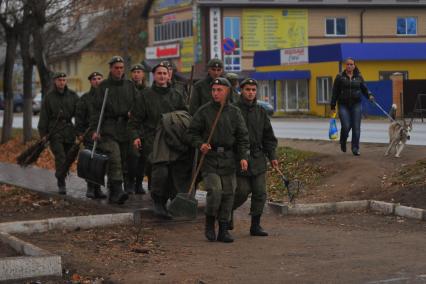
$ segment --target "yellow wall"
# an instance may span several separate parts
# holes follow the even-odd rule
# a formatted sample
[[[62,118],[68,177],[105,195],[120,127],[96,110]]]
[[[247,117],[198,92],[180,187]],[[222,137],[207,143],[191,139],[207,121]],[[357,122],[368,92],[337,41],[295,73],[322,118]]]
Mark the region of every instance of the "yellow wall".
[[[339,70],[339,62],[325,62],[321,63],[315,63],[293,66],[273,66],[257,67],[256,72],[286,71],[301,70],[311,70],[311,78],[308,85],[309,89],[309,100],[310,108],[309,113],[315,115],[324,116],[328,115],[328,104],[317,104],[317,77],[332,77],[334,79]],[[426,61],[362,61],[355,62],[356,63],[366,81],[379,81],[379,71],[408,71],[408,75],[409,79],[426,79]],[[281,90],[282,86],[281,81],[277,81],[276,90],[276,98],[277,106],[280,106],[282,101],[281,94]],[[344,67],[342,62],[342,71]],[[282,113],[277,112],[278,115]]]

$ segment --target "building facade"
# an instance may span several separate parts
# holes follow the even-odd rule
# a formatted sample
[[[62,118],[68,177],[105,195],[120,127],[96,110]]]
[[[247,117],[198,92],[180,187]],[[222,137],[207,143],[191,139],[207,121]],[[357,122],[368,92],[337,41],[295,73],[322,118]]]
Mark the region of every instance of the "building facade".
[[[295,64],[309,64],[309,47],[345,43],[417,43],[426,42],[426,0],[413,1],[385,0],[318,0],[314,1],[288,0],[273,0],[269,1],[255,0],[156,0],[148,2],[144,14],[148,20],[148,45],[146,52],[148,60],[169,60],[177,64],[178,71],[189,77],[190,66],[195,65],[196,77],[202,77],[205,71],[205,65],[208,60],[215,57],[223,59],[225,66],[225,71],[238,73],[241,78],[252,75],[255,71],[260,81],[260,97],[268,101],[275,106],[276,110],[309,112],[316,113],[312,97],[316,97],[317,88],[312,83],[306,72],[292,73],[277,73],[272,77],[260,74],[254,63],[255,53],[283,49],[286,54],[280,65],[282,70],[291,70]],[[294,104],[281,108],[277,103],[279,97],[281,101],[283,92],[288,97],[287,101]],[[331,84],[324,80],[323,85]]]

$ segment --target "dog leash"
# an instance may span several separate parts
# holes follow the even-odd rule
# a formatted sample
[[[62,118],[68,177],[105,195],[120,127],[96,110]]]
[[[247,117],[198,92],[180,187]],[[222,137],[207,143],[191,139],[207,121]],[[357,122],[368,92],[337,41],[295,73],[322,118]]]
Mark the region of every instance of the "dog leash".
[[[387,116],[392,122],[395,122],[395,119],[394,119],[378,104],[374,99],[373,103]]]

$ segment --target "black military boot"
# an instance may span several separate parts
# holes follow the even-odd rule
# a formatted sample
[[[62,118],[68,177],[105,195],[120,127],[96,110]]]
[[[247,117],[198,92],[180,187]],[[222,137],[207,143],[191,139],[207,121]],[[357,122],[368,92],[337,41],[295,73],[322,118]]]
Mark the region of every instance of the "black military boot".
[[[94,185],[90,182],[87,182],[87,186],[86,197],[91,199],[95,199],[96,198]]]
[[[255,215],[257,216],[252,216],[251,222],[250,233],[251,236],[268,236],[268,233],[264,231],[262,227],[260,225],[260,221],[261,215]]]
[[[165,219],[170,220],[173,218],[171,214],[168,211],[166,207],[166,202],[168,201],[165,201],[161,198],[152,194],[153,195],[151,195],[154,202],[154,214],[160,217]]]
[[[101,187],[101,186],[97,184],[93,184],[95,198],[98,199],[105,199],[107,196],[102,192]]]
[[[123,191],[122,185],[122,181],[111,181],[110,186],[110,192],[109,201],[110,203],[123,204],[128,199],[128,195]]]
[[[228,231],[228,222],[220,221],[219,222],[219,230],[217,238],[217,241],[220,241],[226,243],[230,243],[234,241],[234,240]]]
[[[210,241],[214,241],[216,240],[215,223],[215,216],[212,216],[206,215],[205,230],[205,237]]]
[[[232,211],[231,214],[230,220],[228,224],[228,230],[232,230],[234,229],[234,225],[233,216],[234,211]]]
[[[59,177],[61,178],[57,178],[58,193],[62,195],[66,195],[66,187],[65,178],[63,177]]]
[[[135,190],[135,194],[144,194],[146,193],[143,187],[143,181],[138,178],[136,179]]]
[[[135,183],[133,177],[132,179],[128,178],[125,178],[124,187],[125,192],[130,195],[135,193]]]

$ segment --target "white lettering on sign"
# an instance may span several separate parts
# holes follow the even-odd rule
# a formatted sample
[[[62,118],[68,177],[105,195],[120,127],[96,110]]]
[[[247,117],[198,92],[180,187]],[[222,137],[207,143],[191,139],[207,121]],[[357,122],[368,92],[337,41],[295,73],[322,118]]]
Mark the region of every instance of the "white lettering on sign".
[[[308,51],[308,47],[301,47],[297,48],[281,49],[281,65],[293,65],[306,64],[309,62]]]
[[[221,46],[222,42],[221,38],[221,12],[220,8],[210,8],[209,21],[210,19],[210,54],[211,52],[210,59],[215,58],[222,59],[222,50]]]
[[[172,58],[176,58],[180,56],[180,45],[178,44],[169,44],[171,45],[166,45],[150,47],[146,47],[145,55],[146,59],[151,59]]]

